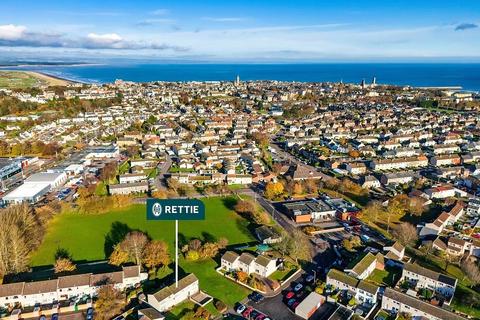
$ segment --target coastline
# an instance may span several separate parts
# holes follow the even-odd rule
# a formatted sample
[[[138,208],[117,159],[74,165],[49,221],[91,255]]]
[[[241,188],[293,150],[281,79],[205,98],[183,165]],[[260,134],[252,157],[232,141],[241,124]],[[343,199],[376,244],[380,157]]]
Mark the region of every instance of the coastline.
[[[26,70],[24,71],[20,71],[31,75],[41,80],[45,81],[50,85],[56,86],[54,85],[63,86],[71,84],[75,82],[70,80],[44,73],[36,71],[30,71]]]

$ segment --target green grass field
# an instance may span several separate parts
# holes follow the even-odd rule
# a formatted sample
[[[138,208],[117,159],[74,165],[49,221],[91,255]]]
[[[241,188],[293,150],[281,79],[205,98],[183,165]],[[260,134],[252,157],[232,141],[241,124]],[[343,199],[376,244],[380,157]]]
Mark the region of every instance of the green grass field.
[[[62,214],[56,217],[49,223],[43,243],[31,258],[31,267],[53,265],[55,254],[59,248],[67,250],[76,262],[86,262],[106,259],[112,244],[118,242],[128,232],[132,230],[140,230],[147,233],[152,239],[160,239],[166,241],[173,256],[174,248],[174,221],[146,221],[145,205],[135,205],[127,209],[96,215],[85,215],[69,213]],[[240,244],[255,241],[254,237],[248,229],[249,222],[244,219],[230,209],[236,201],[233,197],[227,198],[214,197],[203,199],[206,207],[206,221],[179,221],[179,242],[186,241],[192,238],[206,239],[211,241],[225,236],[231,245]],[[206,292],[230,305],[243,299],[250,291],[232,282],[218,274],[215,270],[219,264],[213,259],[198,262],[188,262],[180,257],[180,269],[187,273],[194,273],[200,280],[200,287]]]
[[[0,87],[5,88],[27,88],[37,86],[43,84],[39,79],[29,74],[21,72],[9,71],[2,71],[0,74]]]
[[[173,254],[174,246],[174,221],[146,221],[145,205],[134,205],[126,209],[103,214],[86,215],[71,213],[60,214],[49,223],[43,243],[31,258],[31,266],[53,265],[54,257],[58,249],[66,249],[75,261],[89,261],[102,260],[108,258],[111,242],[119,242],[124,235],[132,230],[139,230],[145,232],[153,239],[166,240]],[[229,208],[235,203],[235,198],[227,198],[214,197],[203,199],[206,207],[206,219],[202,221],[179,221],[179,238],[180,242],[195,238],[213,240],[224,236],[229,240],[229,244],[239,244],[254,241],[254,237],[248,229],[249,222],[242,218]]]

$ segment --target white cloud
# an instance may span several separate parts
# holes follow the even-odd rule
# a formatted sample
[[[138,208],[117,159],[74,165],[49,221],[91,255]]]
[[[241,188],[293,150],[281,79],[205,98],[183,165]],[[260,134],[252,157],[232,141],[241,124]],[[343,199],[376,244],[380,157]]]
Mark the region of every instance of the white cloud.
[[[168,15],[170,12],[170,10],[166,9],[159,9],[152,11],[151,14],[154,15]]]
[[[86,38],[94,43],[103,44],[113,44],[123,41],[122,37],[115,33],[103,34],[89,33]]]
[[[18,26],[11,24],[7,24],[9,25],[0,25],[0,39],[5,40],[17,40],[21,38],[24,34],[26,30],[26,26]]]

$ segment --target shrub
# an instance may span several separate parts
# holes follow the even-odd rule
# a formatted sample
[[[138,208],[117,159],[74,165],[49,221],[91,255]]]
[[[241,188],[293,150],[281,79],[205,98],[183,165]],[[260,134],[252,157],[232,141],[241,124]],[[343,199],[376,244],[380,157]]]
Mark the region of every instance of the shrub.
[[[215,301],[215,308],[216,308],[218,312],[223,313],[228,309],[227,305],[223,302],[219,300]]]
[[[189,250],[186,255],[186,260],[191,261],[197,261],[199,258],[200,257],[198,251],[193,250]]]

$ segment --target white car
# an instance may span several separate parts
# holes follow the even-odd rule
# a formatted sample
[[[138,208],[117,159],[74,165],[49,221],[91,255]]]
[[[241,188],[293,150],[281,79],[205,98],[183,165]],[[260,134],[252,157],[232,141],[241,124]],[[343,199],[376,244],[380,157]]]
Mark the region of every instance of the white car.
[[[297,292],[301,290],[302,290],[303,286],[301,283],[299,283],[294,287],[294,291]]]
[[[236,307],[235,311],[239,314],[242,314],[243,310],[244,312],[246,308],[246,306],[242,304],[240,304]]]

